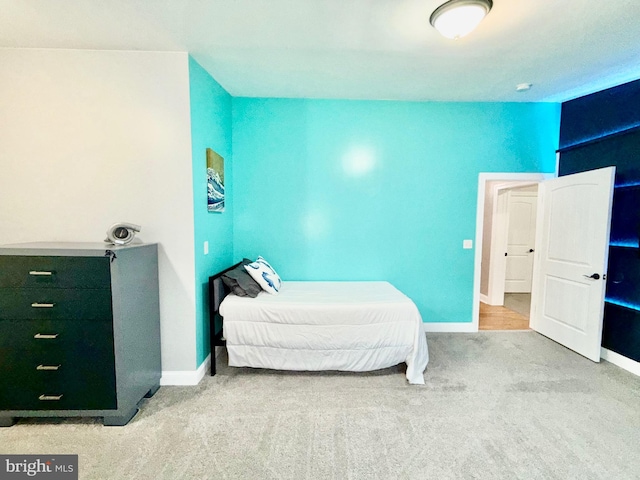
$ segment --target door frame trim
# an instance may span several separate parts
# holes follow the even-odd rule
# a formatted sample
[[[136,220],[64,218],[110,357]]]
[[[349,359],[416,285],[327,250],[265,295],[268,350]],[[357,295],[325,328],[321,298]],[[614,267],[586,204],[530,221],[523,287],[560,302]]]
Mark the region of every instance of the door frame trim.
[[[491,218],[491,246],[489,254],[489,269],[487,283],[487,300],[489,305],[498,305],[502,306],[504,303],[506,268],[506,261],[504,256],[504,252],[507,247],[508,225],[508,191],[513,188],[511,183],[503,183],[493,187],[493,196],[494,200]]]
[[[522,182],[524,184],[538,183],[546,179],[557,177],[556,173],[523,173],[491,172],[481,172],[478,176],[478,189],[476,219],[476,230],[474,264],[473,298],[471,331],[478,331],[479,323],[479,315],[481,268],[484,221],[484,213],[486,189],[486,183],[489,181]]]
[[[490,267],[488,277],[488,281],[486,299],[486,303],[490,305],[503,305],[506,287],[505,283],[506,279],[506,268],[507,262],[504,255],[508,245],[509,223],[509,193],[511,190],[533,185],[538,185],[539,181],[511,181],[494,185],[493,190],[494,201],[492,211],[491,234]]]

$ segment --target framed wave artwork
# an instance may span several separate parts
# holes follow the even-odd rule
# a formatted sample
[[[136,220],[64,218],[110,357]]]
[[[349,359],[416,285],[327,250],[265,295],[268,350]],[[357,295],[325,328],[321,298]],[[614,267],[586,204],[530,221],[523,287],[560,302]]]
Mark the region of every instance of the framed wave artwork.
[[[206,148],[207,179],[208,196],[207,207],[209,212],[223,212],[225,207],[224,170],[224,159],[210,148]]]

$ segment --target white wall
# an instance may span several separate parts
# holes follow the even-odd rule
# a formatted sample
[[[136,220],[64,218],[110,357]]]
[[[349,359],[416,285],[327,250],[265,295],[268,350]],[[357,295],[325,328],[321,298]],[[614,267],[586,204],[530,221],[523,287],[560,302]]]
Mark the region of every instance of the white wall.
[[[491,267],[490,260],[493,213],[494,191],[494,185],[501,183],[505,183],[500,181],[487,181],[485,185],[484,222],[482,236],[483,234],[481,268],[480,294],[486,297],[488,295],[489,273]]]
[[[163,371],[187,371],[196,369],[195,325],[194,240],[188,58],[187,53],[59,50],[33,49],[0,49],[0,244],[28,241],[102,241],[109,226],[115,222],[126,221],[143,225],[139,238],[146,242],[158,242],[160,254],[160,290]]]

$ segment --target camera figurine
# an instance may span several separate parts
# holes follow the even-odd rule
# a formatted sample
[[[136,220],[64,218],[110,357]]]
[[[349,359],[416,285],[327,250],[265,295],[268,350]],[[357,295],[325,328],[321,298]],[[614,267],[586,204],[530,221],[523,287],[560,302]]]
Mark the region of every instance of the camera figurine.
[[[141,230],[141,226],[128,223],[116,223],[109,228],[105,242],[115,245],[126,245],[133,241],[135,234]]]

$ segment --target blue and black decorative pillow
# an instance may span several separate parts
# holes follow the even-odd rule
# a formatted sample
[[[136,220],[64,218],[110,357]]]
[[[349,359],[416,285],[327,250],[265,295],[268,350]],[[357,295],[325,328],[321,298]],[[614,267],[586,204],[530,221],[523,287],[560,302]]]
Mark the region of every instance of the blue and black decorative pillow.
[[[282,283],[280,278],[273,268],[263,257],[259,256],[256,261],[244,266],[244,267],[249,274],[261,287],[265,291],[271,294],[277,294],[279,291]]]

